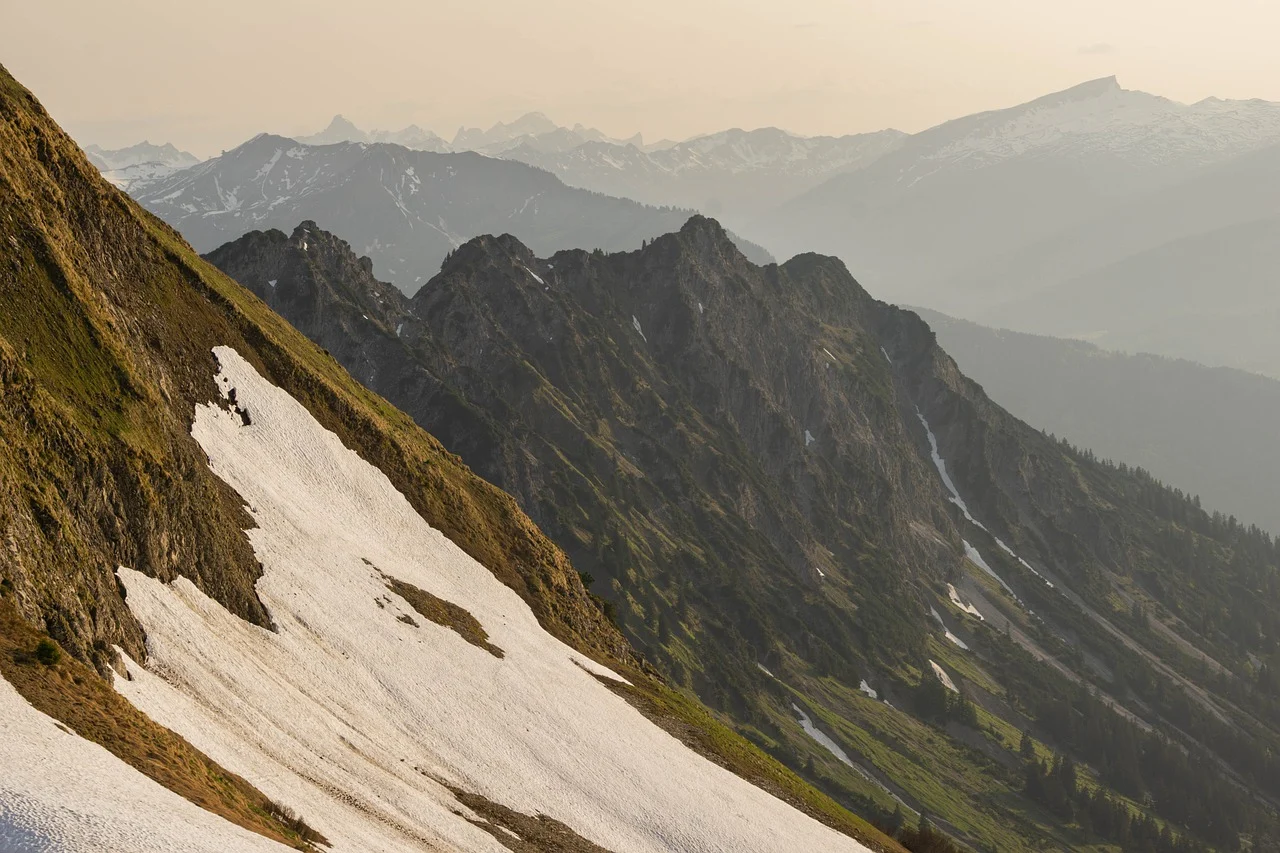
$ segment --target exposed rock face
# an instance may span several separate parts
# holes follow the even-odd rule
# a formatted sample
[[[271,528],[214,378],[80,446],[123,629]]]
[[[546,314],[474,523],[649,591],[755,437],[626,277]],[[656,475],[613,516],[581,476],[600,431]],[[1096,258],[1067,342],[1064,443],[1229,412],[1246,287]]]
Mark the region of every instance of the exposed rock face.
[[[890,659],[923,647],[924,630],[910,578],[940,578],[959,546],[932,475],[895,403],[892,376],[867,325],[876,306],[835,261],[806,256],[781,267],[757,268],[745,260],[714,221],[697,218],[638,253],[613,255],[564,252],[542,262],[512,237],[480,238],[461,247],[413,300],[392,301],[363,265],[303,224],[288,240],[279,231],[248,235],[208,256],[332,352],[360,379],[393,399],[485,476],[517,496],[537,522],[568,549],[578,566],[608,583],[633,637],[661,651],[661,621],[678,622],[693,608],[707,627],[697,641],[704,672],[689,674],[705,687],[734,685],[718,666],[735,666],[737,680],[755,680],[754,659],[771,657],[776,638],[811,661],[855,675],[872,649]],[[802,603],[804,616],[761,607],[761,599]],[[916,628],[882,632],[881,622]]]

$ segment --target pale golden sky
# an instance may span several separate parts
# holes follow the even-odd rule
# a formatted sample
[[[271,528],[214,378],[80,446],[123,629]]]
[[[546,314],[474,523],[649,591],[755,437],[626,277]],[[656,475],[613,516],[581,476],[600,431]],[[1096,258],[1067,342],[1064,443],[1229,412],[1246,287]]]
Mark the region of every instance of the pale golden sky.
[[[171,141],[204,157],[262,130],[291,134],[315,131],[339,111],[363,127],[397,128],[415,122],[450,139],[460,124],[486,126],[537,109],[562,124],[581,122],[621,137],[642,130],[647,139],[682,138],[727,127],[776,125],[805,134],[859,132],[891,126],[912,131],[970,112],[1013,104],[1093,78],[1117,74],[1121,84],[1190,102],[1208,96],[1280,100],[1280,0],[678,0],[223,0],[197,3],[190,0],[0,0],[0,59],[81,142],[118,146],[141,140]]]

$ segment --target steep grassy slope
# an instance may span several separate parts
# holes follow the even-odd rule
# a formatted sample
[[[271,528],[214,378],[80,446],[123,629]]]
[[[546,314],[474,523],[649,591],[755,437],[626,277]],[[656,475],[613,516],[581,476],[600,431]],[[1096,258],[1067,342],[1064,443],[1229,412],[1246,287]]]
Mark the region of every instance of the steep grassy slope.
[[[243,532],[253,522],[235,494],[210,472],[206,456],[189,434],[195,407],[223,399],[214,383],[213,346],[230,346],[273,384],[285,390],[348,447],[381,470],[418,513],[524,599],[546,631],[587,655],[628,673],[641,694],[707,738],[718,761],[750,777],[764,780],[832,825],[887,850],[892,843],[688,705],[682,705],[640,668],[631,648],[591,597],[565,555],[522,513],[512,498],[482,480],[407,417],[350,378],[344,369],[241,287],[197,257],[177,235],[104,181],[26,90],[0,69],[0,372],[0,584],[18,655],[44,631],[74,657],[109,676],[116,645],[137,661],[147,658],[142,631],[128,609],[114,573],[121,564],[168,583],[181,576],[237,616],[269,629],[272,621],[254,590],[262,571]],[[68,679],[54,700],[41,703],[29,679],[11,678],[42,710],[69,723],[105,686],[86,671]],[[138,766],[157,759],[140,744],[174,738],[152,723],[120,756]],[[290,827],[265,813],[257,830],[286,837]],[[204,806],[225,796],[200,785],[186,796]]]
[[[1099,464],[1009,417],[960,374],[920,318],[872,300],[836,260],[809,255],[763,269],[745,261],[714,222],[698,218],[636,253],[563,252],[541,260],[511,237],[481,238],[461,247],[411,301],[392,297],[342,241],[306,222],[292,233],[250,233],[209,258],[264,298],[369,385],[397,403],[487,477],[505,487],[595,581],[628,635],[662,671],[728,716],[734,727],[839,799],[887,822],[901,802],[977,848],[1054,849],[1109,843],[1176,849],[1203,843],[1230,848],[1239,836],[1268,837],[1275,829],[1267,748],[1275,742],[1277,714],[1262,660],[1274,649],[1277,552],[1271,539],[1207,515],[1188,498],[1134,471]],[[1037,760],[1056,768],[1055,753],[1074,764],[1043,784]],[[950,694],[935,674],[935,664],[965,695]]]

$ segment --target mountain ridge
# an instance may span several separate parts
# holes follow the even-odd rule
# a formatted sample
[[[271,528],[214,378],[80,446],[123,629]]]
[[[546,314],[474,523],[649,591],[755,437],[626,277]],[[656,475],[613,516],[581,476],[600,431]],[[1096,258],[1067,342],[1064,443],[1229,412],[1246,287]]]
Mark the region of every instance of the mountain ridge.
[[[130,189],[143,205],[177,228],[202,252],[256,227],[293,227],[299,220],[313,220],[345,232],[373,259],[378,272],[411,293],[436,271],[447,254],[475,233],[510,230],[549,250],[565,243],[613,249],[636,246],[685,220],[688,211],[656,208],[567,187],[548,172],[511,161],[488,158],[474,152],[448,153],[414,151],[389,143],[342,143],[308,147],[285,137],[261,134],[220,157]],[[758,261],[770,258],[764,250],[743,242]]]
[[[862,169],[834,177],[738,229],[780,254],[815,249],[844,257],[885,297],[963,315],[970,304],[980,310],[988,296],[983,285],[998,277],[1000,256],[1075,228],[1127,201],[1195,177],[1200,171],[1280,142],[1280,103],[1209,101],[1188,105],[1122,87],[1106,78],[1022,104],[956,119],[909,136],[902,146]]]
[[[358,307],[376,302],[379,284],[339,238],[327,236],[342,264],[309,266],[304,276],[334,301],[318,312],[277,271],[302,260],[300,235],[248,235],[209,257],[265,299],[517,500],[613,602],[626,635],[675,683],[688,686],[758,742],[839,797],[889,821],[898,798],[966,843],[1013,849],[1085,845],[1037,812],[1040,795],[981,761],[1018,769],[1019,732],[1064,753],[1112,791],[1149,791],[1157,819],[1177,821],[1179,832],[1225,844],[1223,813],[1265,835],[1270,805],[1241,817],[1238,784],[1261,785],[1269,772],[1233,744],[1264,735],[1269,696],[1247,655],[1264,653],[1272,619],[1251,588],[1272,589],[1274,540],[1201,510],[1186,496],[1124,466],[1105,465],[1007,416],[961,373],[920,317],[870,298],[837,259],[810,254],[761,269],[742,259],[717,223],[698,217],[637,251],[601,255],[570,250],[541,259],[511,236],[477,238],[463,245],[415,296],[380,315]],[[1063,707],[1130,747],[1101,747],[1077,731]],[[978,789],[1029,803],[991,817]],[[1130,748],[1140,757],[1139,789],[1116,763]],[[907,743],[929,744],[930,762],[914,765]],[[370,288],[360,303],[341,307],[343,288]],[[1192,749],[1198,770],[1174,769],[1181,748]],[[918,779],[943,778],[948,795]],[[1193,569],[1186,547],[1208,562]]]

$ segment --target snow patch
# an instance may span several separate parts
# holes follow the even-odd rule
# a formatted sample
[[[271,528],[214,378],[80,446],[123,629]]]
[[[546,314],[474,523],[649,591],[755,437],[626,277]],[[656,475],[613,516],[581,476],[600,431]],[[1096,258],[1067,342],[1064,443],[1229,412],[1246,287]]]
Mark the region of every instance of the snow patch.
[[[930,610],[933,617],[943,629],[945,638],[952,643],[963,650],[968,651],[969,649],[966,643],[950,631],[942,617],[935,607],[931,607]]]
[[[967,558],[1000,584],[1011,596],[1017,597],[1012,589],[991,567],[985,560],[977,549],[966,540],[962,540],[962,544]]]
[[[635,330],[639,333],[643,340],[647,343],[647,338],[644,334],[639,320],[634,314],[632,320],[633,326]]]
[[[937,440],[922,412],[917,407],[916,414],[926,432],[932,461],[950,495],[949,500],[959,508],[966,519],[975,526],[985,531],[985,527],[973,517],[958,490],[949,473],[945,462],[940,455]]]
[[[940,455],[936,438],[931,429],[928,422],[917,406],[916,414],[926,431],[932,460],[946,488],[950,494],[949,500],[959,508],[966,520],[978,528],[991,535],[998,547],[999,547],[1048,586],[1054,589],[1054,584],[1013,551],[1007,544],[975,518],[974,518],[949,474],[945,462]],[[981,564],[990,574],[995,575],[985,564]]]
[[[1025,568],[1045,583],[1050,588],[1055,588],[1054,584],[1034,568],[1024,559],[1017,554],[1005,543],[1000,538],[993,535],[996,544],[1011,557],[1019,562]]]
[[[932,660],[929,661],[934,674],[944,686],[944,687],[953,692],[958,693],[958,689],[951,677],[939,664]]]
[[[804,433],[804,437],[805,447],[810,446],[816,439],[807,428]]]
[[[859,690],[871,699],[874,700],[878,699],[878,692],[871,687],[865,679],[862,679],[859,686]]]
[[[274,279],[272,279],[267,282],[270,287],[275,288],[277,284],[278,280]]]
[[[986,618],[980,613],[974,605],[962,601],[954,585],[949,583],[947,586],[949,598],[953,605],[963,612],[975,617],[984,622]]]
[[[792,707],[798,716],[801,727],[809,736],[841,762],[850,767],[856,767],[847,754],[836,742],[818,728],[803,710],[796,704],[792,702]]]
[[[905,806],[907,805],[886,786],[860,765],[852,761],[844,750],[833,740],[818,728],[801,708],[793,702],[792,707],[796,713],[802,729],[814,740],[838,760],[855,771],[868,781],[887,793]],[[799,850],[804,848],[786,846],[785,850]]]

